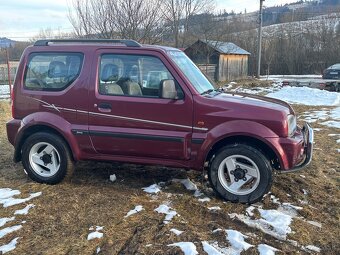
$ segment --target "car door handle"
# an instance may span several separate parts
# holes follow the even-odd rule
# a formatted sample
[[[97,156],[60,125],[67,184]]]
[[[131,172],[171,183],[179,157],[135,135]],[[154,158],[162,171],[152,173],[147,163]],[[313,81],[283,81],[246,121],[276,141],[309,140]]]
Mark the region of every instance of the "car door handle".
[[[112,105],[108,103],[99,103],[97,107],[98,107],[98,111],[108,113],[109,111],[110,113],[112,109]]]

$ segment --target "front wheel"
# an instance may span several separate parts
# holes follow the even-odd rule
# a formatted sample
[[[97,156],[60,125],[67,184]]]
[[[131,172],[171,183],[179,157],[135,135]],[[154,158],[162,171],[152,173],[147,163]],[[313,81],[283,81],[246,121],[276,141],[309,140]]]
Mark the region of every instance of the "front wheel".
[[[28,137],[24,143],[22,149],[22,163],[29,177],[33,180],[40,183],[53,184],[60,183],[67,175],[67,177],[71,176],[74,166],[69,150],[64,141],[58,136],[54,134],[42,132],[38,132]]]
[[[258,201],[270,190],[272,182],[272,168],[268,159],[258,150],[250,146],[243,144],[237,144],[224,147],[217,152],[211,163],[209,171],[209,180],[213,188],[220,196],[229,201],[244,203],[254,203]]]

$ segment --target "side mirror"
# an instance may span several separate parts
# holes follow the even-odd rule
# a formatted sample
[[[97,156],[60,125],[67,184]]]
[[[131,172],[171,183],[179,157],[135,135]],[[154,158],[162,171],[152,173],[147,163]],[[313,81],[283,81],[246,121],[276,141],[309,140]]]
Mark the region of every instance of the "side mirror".
[[[177,99],[177,92],[174,80],[169,79],[167,80],[163,80],[161,81],[160,92],[161,98],[170,99]]]

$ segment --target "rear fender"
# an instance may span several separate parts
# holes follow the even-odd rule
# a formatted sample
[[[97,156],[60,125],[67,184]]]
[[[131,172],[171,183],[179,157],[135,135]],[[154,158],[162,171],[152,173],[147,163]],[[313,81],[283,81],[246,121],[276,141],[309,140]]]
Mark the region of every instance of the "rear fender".
[[[74,160],[79,160],[80,156],[80,150],[74,135],[72,134],[71,129],[72,131],[71,124],[61,117],[55,114],[46,112],[37,112],[39,113],[34,113],[27,116],[22,120],[22,124],[18,130],[17,136],[15,140],[15,158],[17,162],[21,157],[21,148],[26,138],[33,132],[37,132],[44,131],[47,129],[51,129],[62,137],[68,145],[71,150],[72,155]]]

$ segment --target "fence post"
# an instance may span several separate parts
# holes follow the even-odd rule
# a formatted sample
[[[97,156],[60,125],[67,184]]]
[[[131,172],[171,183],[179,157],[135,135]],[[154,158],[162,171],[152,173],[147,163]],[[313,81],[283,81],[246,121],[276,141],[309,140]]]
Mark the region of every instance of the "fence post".
[[[8,78],[9,86],[10,100],[12,99],[11,83],[10,69],[10,65],[9,58],[8,48],[6,48],[6,56],[7,64]]]

